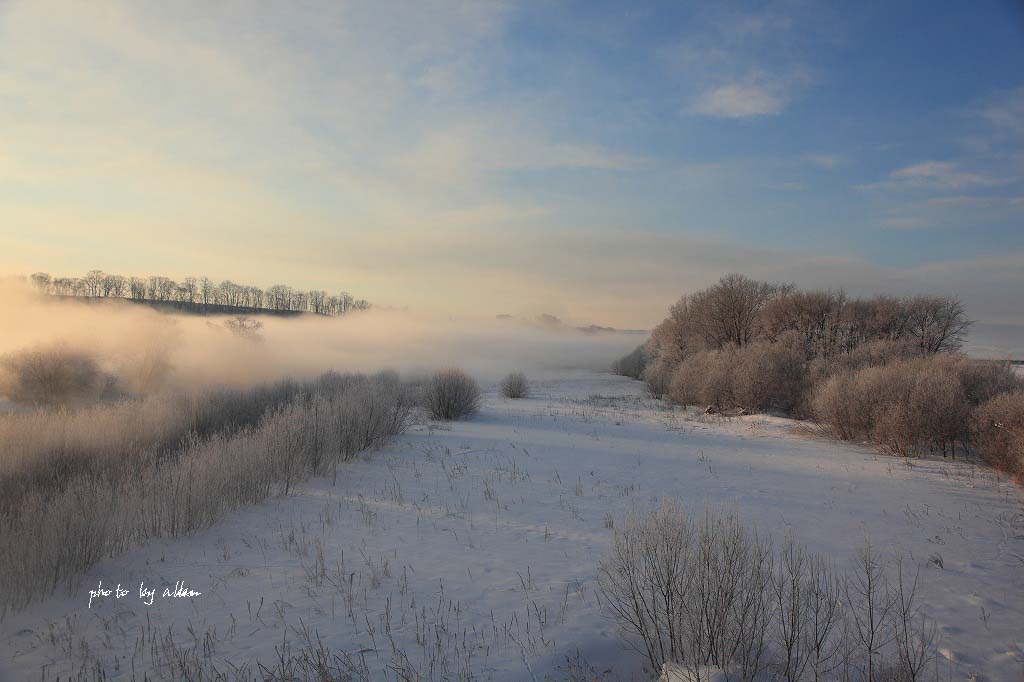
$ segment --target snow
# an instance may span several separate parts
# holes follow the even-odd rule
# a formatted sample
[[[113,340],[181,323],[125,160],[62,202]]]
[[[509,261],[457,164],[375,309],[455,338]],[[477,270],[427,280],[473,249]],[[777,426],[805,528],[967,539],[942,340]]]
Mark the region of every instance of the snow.
[[[720,669],[714,668],[703,667],[695,671],[686,670],[684,667],[676,664],[669,663],[664,665],[657,682],[729,682],[729,676]]]
[[[598,672],[611,670],[622,679],[652,680],[640,656],[626,648],[598,602],[594,584],[596,565],[612,538],[611,522],[672,496],[699,513],[707,504],[731,506],[760,529],[780,537],[788,529],[812,548],[846,562],[867,533],[873,542],[922,564],[923,602],[940,627],[941,647],[956,678],[1015,679],[1024,668],[1024,494],[994,473],[963,461],[923,460],[905,462],[864,448],[821,440],[787,419],[758,416],[729,419],[703,416],[646,399],[640,383],[612,375],[565,371],[536,382],[529,400],[505,400],[491,387],[481,413],[468,422],[417,425],[387,448],[342,466],[337,482],[313,479],[292,495],[235,513],[213,528],[188,538],[152,542],[95,566],[69,595],[62,592],[0,622],[0,680],[45,679],[103,668],[109,679],[126,679],[147,670],[151,679],[179,679],[172,661],[191,658],[210,669],[259,671],[255,661],[273,669],[281,651],[299,652],[304,633],[318,633],[324,648],[365,663],[373,679],[394,679],[397,649],[415,666],[444,658],[453,669],[469,665],[481,680],[561,679],[568,660],[582,660]],[[102,579],[104,590],[120,585],[127,595],[88,597]],[[159,590],[149,607],[139,597],[139,582]],[[163,597],[178,584],[198,596]]]

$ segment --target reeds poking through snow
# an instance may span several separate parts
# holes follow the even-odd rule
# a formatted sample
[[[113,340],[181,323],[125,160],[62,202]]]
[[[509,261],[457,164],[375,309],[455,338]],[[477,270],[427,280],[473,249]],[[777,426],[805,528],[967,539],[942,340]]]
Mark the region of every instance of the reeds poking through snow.
[[[384,373],[373,377],[329,374],[307,384],[283,384],[255,391],[218,393],[215,397],[163,396],[69,413],[59,411],[5,416],[0,422],[3,452],[0,484],[5,494],[0,512],[0,613],[19,608],[67,583],[103,557],[113,555],[146,538],[184,535],[212,524],[226,512],[288,490],[308,475],[337,473],[337,464],[368,448],[377,447],[406,427],[413,407],[410,391],[394,374]]]
[[[936,627],[917,604],[918,572],[909,570],[901,557],[890,561],[867,541],[856,554],[850,571],[840,571],[828,559],[810,553],[789,536],[777,550],[769,540],[746,527],[734,513],[709,511],[693,519],[677,504],[668,502],[644,516],[633,516],[616,526],[613,546],[599,568],[599,587],[604,601],[630,643],[664,679],[705,680],[717,670],[734,680],[924,680],[927,666],[936,656]]]
[[[84,476],[114,480],[124,477],[126,467],[143,470],[156,466],[161,459],[172,455],[189,439],[204,439],[217,434],[232,434],[257,423],[269,412],[290,402],[302,391],[310,392],[313,387],[290,380],[247,390],[220,389],[199,391],[189,394],[165,393],[111,403],[101,403],[75,410],[67,409],[46,410],[0,415],[0,515],[17,509],[24,494],[37,493],[44,497],[55,494],[76,477]]]

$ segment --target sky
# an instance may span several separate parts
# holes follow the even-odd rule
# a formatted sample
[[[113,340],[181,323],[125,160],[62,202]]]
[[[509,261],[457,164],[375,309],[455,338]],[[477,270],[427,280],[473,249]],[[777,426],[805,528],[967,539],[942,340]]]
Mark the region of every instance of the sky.
[[[810,287],[843,287],[853,294],[935,292],[960,294],[971,316],[990,328],[1024,328],[1024,22],[1024,4],[1013,2],[718,3],[562,1],[528,2],[390,1],[276,2],[61,2],[0,0],[0,273],[74,275],[95,268],[127,275],[203,275],[250,284],[345,290],[379,305],[452,314],[553,314],[577,323],[647,329],[661,319],[677,297],[733,271]]]

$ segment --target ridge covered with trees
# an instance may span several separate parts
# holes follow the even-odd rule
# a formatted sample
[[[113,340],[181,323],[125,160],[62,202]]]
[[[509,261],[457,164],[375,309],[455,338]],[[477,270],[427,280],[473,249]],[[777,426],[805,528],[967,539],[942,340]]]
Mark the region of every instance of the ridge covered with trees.
[[[300,290],[287,285],[276,284],[265,289],[256,286],[239,284],[228,280],[217,283],[207,277],[185,277],[179,282],[164,276],[129,277],[92,270],[82,277],[51,277],[49,273],[38,272],[31,275],[29,280],[41,293],[61,297],[105,298],[120,299],[202,313],[267,313],[288,314],[309,313],[331,316],[343,315],[351,311],[368,309],[370,305],[366,300],[356,299],[346,291],[333,296],[323,290]]]

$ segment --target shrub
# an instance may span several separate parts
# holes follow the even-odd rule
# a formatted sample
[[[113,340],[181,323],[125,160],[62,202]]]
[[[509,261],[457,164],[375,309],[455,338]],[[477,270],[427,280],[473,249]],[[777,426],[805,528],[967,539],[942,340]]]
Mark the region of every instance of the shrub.
[[[882,373],[886,380],[882,389],[890,392],[885,398],[876,397],[888,407],[878,412],[872,436],[873,441],[892,453],[905,456],[925,452],[954,452],[958,441],[964,443],[970,428],[970,407],[963,391],[957,365],[930,358],[914,361],[897,363],[883,369]]]
[[[0,416],[0,515],[18,506],[22,495],[34,490],[45,496],[60,490],[65,482],[76,476],[87,476],[117,480],[127,465],[143,467],[148,461],[158,462],[168,457],[189,439],[206,439],[218,434],[229,435],[258,424],[265,415],[291,401],[302,391],[312,391],[312,387],[288,380],[246,390],[228,389],[206,390],[188,394],[164,393],[56,412],[43,410]]]
[[[699,352],[690,356],[680,364],[673,375],[669,390],[669,395],[673,401],[681,405],[735,405],[733,391],[733,375],[736,365],[737,348],[727,347],[720,350]]]
[[[708,511],[698,520],[688,516],[678,504],[666,501],[659,509],[616,525],[612,547],[598,566],[598,590],[629,643],[666,680],[734,679],[738,680],[871,679],[918,680],[935,655],[936,629],[917,604],[918,574],[905,571],[903,560],[888,561],[867,540],[857,553],[850,571],[838,571],[828,559],[811,553],[788,536],[777,552],[770,541],[745,527],[734,513]],[[890,568],[896,568],[895,580],[890,580]]]
[[[113,389],[112,380],[101,371],[97,363],[89,354],[60,345],[56,345],[8,354],[0,360],[0,392],[15,402],[42,407],[80,404],[98,399],[106,392]]]
[[[866,439],[873,427],[876,402],[872,394],[871,381],[878,378],[878,373],[865,371],[861,373],[845,372],[834,375],[815,388],[811,400],[811,407],[814,418],[832,437],[843,440]]]
[[[424,405],[432,419],[448,421],[473,415],[479,408],[481,397],[479,386],[468,374],[458,369],[440,370],[430,377],[423,389]]]
[[[514,399],[518,399],[527,397],[529,393],[529,385],[525,374],[519,372],[515,372],[507,375],[501,382],[501,393],[505,398]]]
[[[746,530],[734,515],[709,513],[696,522],[690,519],[679,505],[667,503],[645,517],[632,516],[617,527],[611,551],[599,567],[599,589],[635,649],[646,655],[654,670],[661,670],[666,663],[683,663],[727,669],[739,666],[752,679],[763,662],[760,655],[766,642],[770,610],[771,543]]]
[[[932,451],[955,452],[956,443],[966,443],[971,431],[971,406],[964,388],[963,375],[967,362],[938,356],[929,356],[908,360],[896,361],[880,366],[870,367],[854,372],[844,371],[831,377],[815,389],[810,405],[815,418],[832,436],[842,439],[870,441],[885,450],[904,456]]]
[[[672,379],[673,367],[663,360],[659,360],[646,366],[641,377],[645,383],[648,395],[653,398],[657,399],[661,399],[668,395]]]
[[[858,345],[848,352],[817,358],[811,361],[808,367],[809,376],[808,383],[814,385],[823,383],[830,377],[843,372],[853,372],[870,367],[885,365],[895,361],[921,357],[923,353],[920,348],[908,342],[885,339],[870,341]]]
[[[1009,362],[998,362],[979,360],[969,360],[961,358],[949,359],[959,364],[958,371],[966,398],[971,405],[976,407],[1001,394],[1015,391],[1024,390],[1024,377],[1016,373]]]
[[[648,361],[645,344],[641,344],[630,353],[615,361],[612,366],[612,373],[640,380]]]
[[[1024,390],[999,395],[982,404],[976,411],[976,424],[978,453],[987,463],[1016,477],[1024,476]]]
[[[762,411],[772,409],[790,413],[795,411],[805,400],[807,376],[805,354],[794,335],[787,334],[775,343],[760,342],[738,349],[735,355],[736,364],[732,372],[732,396],[736,404],[751,410]]]
[[[787,333],[776,343],[760,342],[741,347],[729,346],[719,350],[698,352],[689,356],[675,370],[669,392],[671,399],[680,405],[696,405],[737,406],[760,411],[771,409],[792,412],[805,401],[807,376],[805,354],[795,336]]]
[[[242,394],[240,410],[232,410],[230,393],[219,394],[214,412],[233,425],[201,435],[190,427],[198,410],[192,402],[205,399],[185,396],[163,396],[106,405],[77,413],[45,412],[0,417],[0,433],[17,438],[0,440],[5,452],[21,452],[18,459],[0,458],[0,617],[7,608],[18,608],[68,582],[98,561],[147,538],[184,535],[212,524],[230,509],[260,501],[278,492],[287,494],[295,483],[312,474],[337,474],[337,464],[361,449],[376,447],[405,428],[413,404],[406,389],[392,373],[373,377],[332,375],[313,383]],[[250,424],[229,420],[240,415],[250,415],[253,403],[290,396],[281,403],[263,402],[264,411]],[[74,455],[65,466],[51,466],[55,445]],[[33,435],[43,443],[34,449],[19,447],[33,442]]]

